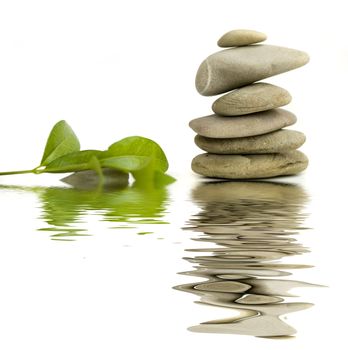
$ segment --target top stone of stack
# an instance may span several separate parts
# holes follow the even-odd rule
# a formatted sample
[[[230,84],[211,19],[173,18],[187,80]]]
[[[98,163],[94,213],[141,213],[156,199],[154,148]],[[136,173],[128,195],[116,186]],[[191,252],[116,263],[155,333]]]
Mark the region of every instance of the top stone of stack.
[[[309,61],[309,57],[305,52],[293,49],[278,46],[257,44],[258,45],[251,45],[262,41],[266,39],[266,35],[258,32],[246,30],[239,30],[229,32],[222,36],[218,42],[218,46],[227,47],[236,46],[215,53],[206,58],[201,64],[196,75],[196,87],[198,92],[205,96],[211,96],[220,94],[255,82],[269,77],[295,69],[304,65]]]
[[[233,30],[226,33],[218,40],[218,46],[224,48],[229,47],[233,47],[244,46],[253,44],[261,42],[266,40],[267,38],[266,34],[257,31],[251,30],[241,29]]]

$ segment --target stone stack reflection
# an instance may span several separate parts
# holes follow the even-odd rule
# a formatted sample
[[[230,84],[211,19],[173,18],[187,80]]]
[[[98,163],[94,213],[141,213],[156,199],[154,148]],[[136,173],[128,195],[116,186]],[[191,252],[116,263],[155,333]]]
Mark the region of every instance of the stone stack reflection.
[[[296,331],[278,317],[282,315],[310,307],[312,303],[288,301],[293,296],[290,290],[296,287],[314,286],[308,283],[283,278],[292,274],[287,270],[309,267],[305,265],[281,262],[287,257],[299,255],[309,251],[293,237],[302,229],[305,216],[302,212],[307,198],[306,194],[300,186],[257,182],[208,183],[198,186],[193,192],[193,199],[201,208],[200,213],[190,220],[190,230],[204,234],[193,240],[213,244],[212,248],[190,249],[188,251],[201,254],[186,259],[195,265],[195,271],[184,272],[185,275],[203,277],[207,281],[185,284],[175,288],[196,294],[200,297],[201,303],[229,308],[239,311],[239,316],[228,319],[211,321],[190,328],[190,330],[200,332],[232,333],[268,337],[293,335]]]

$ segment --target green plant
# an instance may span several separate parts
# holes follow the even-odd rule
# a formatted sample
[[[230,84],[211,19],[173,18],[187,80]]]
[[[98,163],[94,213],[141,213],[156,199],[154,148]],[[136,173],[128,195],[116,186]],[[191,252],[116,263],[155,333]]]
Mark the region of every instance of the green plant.
[[[137,183],[150,183],[154,182],[164,184],[168,184],[176,180],[172,177],[165,173],[168,168],[168,161],[161,147],[155,142],[149,139],[143,137],[137,136],[128,137],[114,143],[105,151],[93,150],[80,150],[80,144],[76,135],[66,121],[62,120],[55,124],[49,135],[40,164],[31,170],[0,172],[0,175],[7,175],[31,173],[37,174],[46,173],[59,173],[76,172],[88,170],[93,170],[98,174],[101,185],[104,180],[103,169],[115,169],[121,172],[127,173],[131,173]]]

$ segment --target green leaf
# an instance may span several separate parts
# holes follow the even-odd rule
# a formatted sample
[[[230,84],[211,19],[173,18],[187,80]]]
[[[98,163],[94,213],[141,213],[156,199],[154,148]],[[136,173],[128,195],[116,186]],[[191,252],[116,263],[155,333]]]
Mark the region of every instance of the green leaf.
[[[99,156],[104,152],[96,150],[84,150],[86,151],[73,152],[60,157],[54,160],[47,165],[42,171],[43,172],[56,173],[73,172],[87,170],[95,170],[95,162]]]
[[[70,153],[75,152],[80,150],[80,144],[78,139],[73,131],[69,125],[63,120],[62,120],[55,124],[51,131],[47,140],[43,156],[41,161],[40,166],[46,166],[54,160],[62,156]]]
[[[20,170],[0,172],[0,175],[6,175],[32,173],[38,174],[43,173],[57,173],[74,172],[93,171],[98,177],[98,185],[103,186],[107,180],[104,175],[107,169],[113,169],[125,174],[131,173],[135,180],[137,186],[148,187],[171,183],[176,180],[165,173],[168,168],[168,161],[161,147],[155,142],[149,139],[138,136],[127,137],[111,145],[107,151],[90,150],[80,151],[80,145],[78,139],[69,125],[63,120],[54,125],[47,140],[43,156],[40,165],[31,170]]]
[[[110,168],[120,170],[125,172],[129,172],[134,173],[134,172],[139,171],[147,167],[151,161],[151,158],[143,156],[119,156],[115,157],[105,158],[100,159],[101,166],[104,168]]]
[[[90,169],[95,171],[99,178],[99,184],[102,185],[103,185],[104,181],[104,178],[102,168],[99,159],[94,155],[93,155],[88,164],[90,167]]]
[[[153,165],[155,170],[159,170],[165,172],[168,168],[168,162],[166,157],[161,147],[155,142],[149,139],[143,137],[137,136],[131,136],[123,139],[111,145],[102,157],[111,158],[109,157],[124,156],[141,156],[148,157],[153,159]]]
[[[156,171],[154,175],[154,181],[155,185],[160,186],[164,185],[168,185],[176,181],[177,180],[173,177],[167,174],[163,173],[159,171]]]

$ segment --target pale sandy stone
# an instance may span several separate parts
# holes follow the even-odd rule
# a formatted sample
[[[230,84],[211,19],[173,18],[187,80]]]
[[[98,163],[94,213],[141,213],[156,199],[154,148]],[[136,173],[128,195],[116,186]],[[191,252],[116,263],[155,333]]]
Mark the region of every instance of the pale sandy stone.
[[[266,40],[267,38],[266,34],[257,31],[244,29],[238,29],[236,30],[232,30],[224,34],[218,41],[217,45],[224,48],[228,47],[243,46],[258,43]]]
[[[207,152],[217,154],[252,154],[275,153],[287,152],[298,148],[302,146],[306,139],[305,135],[300,131],[282,129],[277,131],[261,135],[248,137],[224,139],[208,138],[200,135],[196,135],[195,142],[198,147]]]
[[[286,105],[291,102],[291,96],[288,91],[280,87],[266,83],[256,83],[234,90],[217,99],[212,105],[212,109],[216,114],[224,116],[230,116],[243,115],[276,108]]]
[[[266,178],[284,175],[294,175],[306,169],[308,165],[308,158],[301,152],[297,150],[285,153],[256,155],[218,155],[206,153],[196,156],[192,161],[192,170],[198,174],[205,176],[214,178],[237,179],[243,179]]]
[[[297,50],[283,47],[267,45],[253,45],[247,46],[232,48],[217,52],[211,55],[203,61],[198,70],[196,76],[196,88],[199,93],[206,96],[210,96],[220,94],[252,83],[305,65],[309,60],[309,56],[304,52]]]
[[[296,116],[292,113],[286,110],[278,108],[276,109],[250,114],[246,116],[230,117],[225,117],[214,115],[198,118],[191,121],[188,125],[198,134],[206,137],[215,138],[235,138],[259,135],[271,132],[293,124],[296,122]]]

